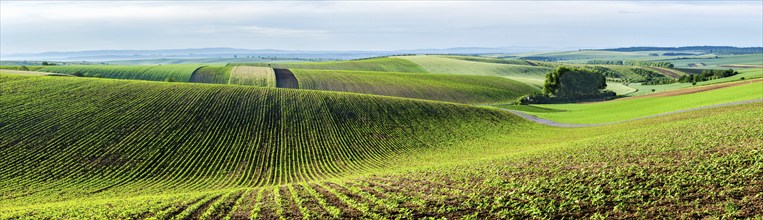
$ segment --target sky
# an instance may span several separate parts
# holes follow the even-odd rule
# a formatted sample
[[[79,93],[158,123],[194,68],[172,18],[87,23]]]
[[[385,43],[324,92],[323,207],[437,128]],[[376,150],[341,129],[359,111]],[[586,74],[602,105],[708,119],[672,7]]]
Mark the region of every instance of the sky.
[[[113,49],[166,49],[220,47],[254,49],[317,50],[364,50],[369,51],[411,49],[466,47],[507,47],[576,49],[639,46],[681,46],[696,45],[763,46],[763,1],[688,1],[666,2],[644,1],[422,1],[280,1],[276,2],[262,1],[113,1],[107,2],[85,1],[2,1],[0,3],[0,53],[4,54]]]

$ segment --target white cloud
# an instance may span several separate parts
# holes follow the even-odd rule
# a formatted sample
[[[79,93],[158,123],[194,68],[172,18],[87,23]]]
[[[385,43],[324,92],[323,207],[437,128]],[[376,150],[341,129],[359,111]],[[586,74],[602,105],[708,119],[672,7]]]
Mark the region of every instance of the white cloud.
[[[227,46],[249,48],[267,48],[316,50],[327,49],[389,49],[476,46],[539,46],[570,47],[684,44],[721,44],[751,46],[760,46],[763,35],[763,2],[643,2],[639,1],[621,2],[599,1],[594,2],[508,1],[358,1],[316,2],[288,1],[284,2],[238,1],[206,2],[202,1],[162,2],[129,1],[111,2],[32,2],[0,1],[0,52],[6,53],[59,50],[104,49],[119,47],[143,47],[137,49]]]

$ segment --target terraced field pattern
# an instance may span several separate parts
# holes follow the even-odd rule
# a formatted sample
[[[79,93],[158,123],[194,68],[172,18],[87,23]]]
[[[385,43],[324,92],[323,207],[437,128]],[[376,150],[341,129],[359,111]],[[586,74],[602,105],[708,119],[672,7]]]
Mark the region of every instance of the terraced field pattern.
[[[763,205],[763,85],[756,70],[746,70],[734,78],[722,78],[649,95],[595,103],[514,106],[506,104],[523,95],[541,92],[535,82],[558,63],[499,58],[440,55],[436,56],[401,56],[349,61],[255,64],[74,65],[70,66],[3,67],[0,71],[0,219],[525,219],[638,218],[661,219],[709,218],[761,218]],[[598,125],[576,128],[553,127],[527,120],[503,108],[512,109],[563,123]],[[643,76],[630,67],[602,66],[624,75]],[[638,93],[624,82],[618,82],[618,91]]]

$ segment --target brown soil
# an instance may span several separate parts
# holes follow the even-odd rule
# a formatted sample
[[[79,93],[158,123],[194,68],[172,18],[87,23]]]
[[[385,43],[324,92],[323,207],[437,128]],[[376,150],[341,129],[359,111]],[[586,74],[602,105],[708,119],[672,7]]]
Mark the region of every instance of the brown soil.
[[[327,202],[333,206],[341,210],[341,217],[339,218],[346,219],[357,219],[363,216],[361,212],[348,206],[347,204],[343,202],[338,198],[322,187],[316,184],[309,184],[313,189],[324,197]]]
[[[282,203],[284,205],[283,210],[284,210],[283,214],[286,219],[302,219],[302,215],[300,212],[299,208],[287,187],[286,185],[279,187]]]
[[[279,88],[292,88],[296,89],[299,88],[298,81],[297,79],[291,71],[287,69],[274,69],[276,80],[276,87]]]

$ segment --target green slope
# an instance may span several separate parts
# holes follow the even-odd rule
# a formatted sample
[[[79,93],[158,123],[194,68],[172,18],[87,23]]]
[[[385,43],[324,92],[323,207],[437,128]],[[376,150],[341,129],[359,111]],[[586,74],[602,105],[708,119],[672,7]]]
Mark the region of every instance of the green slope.
[[[644,85],[640,83],[631,83],[627,86],[638,90],[637,91],[626,95],[631,96],[635,96],[674,90],[693,87],[692,83],[678,83],[659,85]],[[763,69],[759,68],[750,68],[748,69],[742,69],[738,70],[739,74],[733,76],[717,79],[699,82],[695,85],[708,85],[729,82],[737,81],[743,78],[746,79],[750,79],[763,78]],[[653,88],[655,91],[651,92]]]
[[[167,79],[172,79],[173,81],[186,82],[190,81],[192,75],[195,70],[202,66],[198,64],[178,64],[174,65],[88,65],[56,66],[48,66],[36,71],[68,74],[71,75],[79,75],[89,77],[97,77],[119,79],[133,79],[157,81],[163,81]]]
[[[286,63],[234,63],[230,65],[246,65],[277,68],[298,69],[340,70],[348,70],[371,71],[396,72],[426,72],[426,71],[414,63],[404,59],[392,58],[373,58],[373,59],[342,61],[316,62]]]
[[[409,60],[419,65],[424,68],[426,72],[435,73],[462,74],[469,75],[485,75],[509,77],[528,78],[541,78],[545,77],[545,74],[552,68],[527,65],[508,64],[484,62],[473,61],[451,58],[443,56],[402,56],[397,58]]]
[[[0,74],[0,163],[0,219],[117,219],[212,219],[257,217],[264,219],[398,218],[415,219],[432,217],[493,219],[506,218],[601,218],[752,218],[763,203],[757,185],[763,184],[763,128],[763,103],[710,109],[600,127],[565,129],[529,123],[502,111],[456,104],[341,93],[234,86]],[[650,102],[633,108],[651,107]]]
[[[0,174],[4,177],[0,181],[2,201],[29,194],[40,196],[61,192],[60,198],[96,192],[118,186],[150,189],[155,185],[162,190],[205,189],[268,185],[333,177],[389,165],[389,159],[423,150],[445,147],[507,129],[520,122],[519,118],[504,112],[455,104],[342,93],[221,85],[171,83],[64,77],[0,75],[0,106],[4,106],[0,119]],[[29,198],[20,198],[19,202],[30,202]]]
[[[294,101],[286,96],[296,94],[314,102],[298,102],[310,106],[322,95],[355,103],[376,103],[363,109],[365,112],[355,112],[358,117],[374,115],[371,111],[387,110],[372,120],[382,122],[395,119],[395,125],[411,129],[406,137],[387,136],[384,142],[407,139],[428,143],[394,157],[381,157],[387,165],[368,168],[367,175],[241,189],[236,181],[251,181],[256,175],[238,178],[242,169],[227,170],[218,164],[243,164],[259,155],[235,146],[242,133],[228,134],[211,127],[202,138],[215,143],[215,134],[234,145],[220,146],[217,153],[165,154],[161,161],[145,157],[119,167],[113,166],[119,160],[105,160],[126,147],[132,151],[118,158],[141,158],[142,151],[161,152],[148,142],[134,145],[112,142],[124,147],[81,146],[79,142],[98,142],[95,137],[129,133],[129,130],[99,129],[88,140],[73,140],[72,133],[94,131],[80,124],[99,121],[97,117],[80,117],[83,121],[63,120],[58,130],[63,133],[48,142],[70,143],[67,147],[36,147],[25,140],[19,143],[35,151],[27,153],[2,147],[0,218],[427,218],[427,217],[498,219],[498,218],[597,218],[605,215],[613,218],[750,218],[759,215],[756,208],[763,204],[758,198],[760,191],[753,186],[763,183],[763,103],[712,109],[602,127],[563,129],[515,121],[518,119],[493,110],[432,102],[330,93],[231,86],[130,82],[97,79],[57,78],[2,75],[2,103],[29,103],[24,100],[34,98],[45,102],[32,102],[43,112],[45,105],[60,107],[63,101],[50,103],[43,96],[62,98],[62,91],[47,88],[84,87],[69,91],[89,92],[87,88],[109,91],[103,97],[132,87],[145,97],[168,91],[198,94],[220,103],[217,108],[207,108],[190,101],[198,109],[234,109],[244,105],[234,102],[236,98],[223,99],[203,91],[210,90],[222,94],[252,94],[253,91],[266,91],[283,101]],[[375,123],[361,123],[343,114],[335,119],[344,118],[347,129],[356,133],[337,134],[312,122],[322,122],[309,117],[297,122],[283,118],[277,120],[294,125],[284,131],[300,131],[299,127],[314,127],[314,134],[304,133],[291,142],[325,147],[307,148],[316,150],[300,155],[307,161],[327,153],[318,149],[331,149],[320,136],[352,137],[361,140],[369,140],[360,130]],[[320,177],[321,167],[347,168],[352,164],[369,163],[371,160],[343,160],[343,155],[300,169],[297,160],[294,166],[277,167],[282,173],[289,170]],[[129,136],[137,139],[187,132],[182,126],[178,131],[157,128],[151,122],[142,129],[147,131]],[[134,103],[160,104],[184,95],[134,99]],[[289,161],[291,145],[281,144],[273,162]],[[26,121],[40,121],[31,127],[44,128],[48,124],[40,112],[28,112]],[[167,124],[177,120],[191,120],[197,113],[178,110],[186,116],[160,115],[167,118]],[[435,142],[438,131],[449,130],[441,135],[457,135],[456,137],[479,137]],[[376,149],[374,140],[364,145],[347,138],[339,146],[368,146],[367,150]],[[173,166],[150,166],[139,170],[129,169],[140,164],[174,161]],[[176,174],[160,172],[167,169],[185,170],[187,179],[170,178]],[[128,111],[115,111],[125,115],[116,117],[104,113],[116,123],[133,117]],[[331,115],[330,107],[303,109],[314,114]],[[108,184],[122,175],[133,175],[129,183]],[[88,115],[100,102],[90,106],[73,108]],[[38,89],[6,85],[55,84]],[[288,132],[272,132],[260,136],[292,137]],[[16,110],[0,115],[0,117],[22,118]],[[453,109],[451,118],[447,114],[429,115]],[[177,145],[174,139],[158,142]],[[15,169],[32,170],[13,175]],[[265,127],[245,127],[253,130],[267,130]],[[194,166],[192,161],[203,161],[203,166]],[[336,147],[352,153],[352,147]],[[63,112],[75,117],[74,110]],[[268,120],[255,114],[253,119]],[[423,119],[407,117],[410,113]],[[131,107],[116,103],[110,106]],[[212,169],[219,172],[199,172]]]
[[[491,103],[512,101],[523,95],[540,91],[528,85],[504,78],[489,76],[477,76],[442,74],[427,74],[357,71],[291,69],[299,81],[300,89],[323,90],[350,92],[423,99],[465,103]]]
[[[615,122],[653,115],[686,109],[725,103],[739,101],[759,99],[763,98],[763,82],[758,81],[730,87],[695,93],[662,97],[635,97],[631,99],[626,99],[603,102],[576,104],[545,104],[533,105],[541,108],[555,110],[550,112],[527,112],[539,117],[562,123],[589,124]],[[499,107],[514,108],[510,105],[503,105]]]

